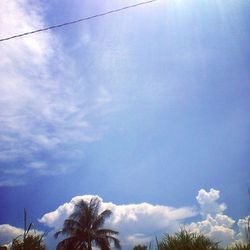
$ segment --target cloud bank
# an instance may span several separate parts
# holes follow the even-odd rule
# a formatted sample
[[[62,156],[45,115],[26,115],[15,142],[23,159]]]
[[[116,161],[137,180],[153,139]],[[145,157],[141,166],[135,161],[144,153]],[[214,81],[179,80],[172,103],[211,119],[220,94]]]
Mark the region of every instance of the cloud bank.
[[[236,221],[225,214],[226,206],[224,203],[219,203],[220,194],[219,190],[211,189],[208,191],[201,189],[196,197],[199,207],[183,207],[177,208],[169,206],[157,205],[148,203],[130,204],[125,204],[121,205],[110,202],[105,202],[101,197],[91,195],[75,196],[72,200],[61,205],[56,209],[43,215],[38,221],[51,229],[45,239],[45,243],[51,250],[55,247],[57,242],[53,236],[54,232],[61,229],[64,221],[74,210],[74,205],[77,201],[82,200],[88,201],[93,197],[97,197],[101,202],[100,210],[110,209],[114,214],[107,220],[105,226],[109,227],[119,232],[119,238],[122,242],[123,248],[127,249],[136,244],[148,244],[152,241],[153,243],[156,235],[160,239],[163,234],[168,233],[173,233],[179,230],[183,226],[190,231],[204,234],[219,242],[223,247],[238,241],[246,241],[246,235],[247,217]],[[9,243],[13,237],[15,237],[23,232],[23,230],[6,224],[0,226],[0,244]],[[192,218],[194,222],[188,224],[184,221]],[[203,219],[198,221],[199,212]]]
[[[229,245],[236,241],[240,240],[244,242],[246,239],[245,229],[247,224],[247,218],[241,219],[236,223],[236,221],[224,213],[226,209],[226,204],[218,202],[220,195],[220,190],[211,189],[208,191],[201,189],[196,197],[199,207],[186,207],[176,208],[167,206],[155,205],[147,203],[134,204],[118,205],[111,202],[104,202],[101,198],[97,196],[101,201],[101,209],[112,209],[113,215],[107,223],[108,226],[120,232],[120,237],[124,246],[126,247],[141,243],[147,244],[154,239],[155,236],[161,237],[166,232],[170,234],[179,230],[181,226],[185,226],[190,231],[204,234],[219,242],[223,246]],[[56,230],[62,227],[63,221],[73,212],[75,202],[81,199],[89,201],[94,196],[88,195],[74,197],[70,202],[68,202],[63,204],[53,211],[44,215],[39,221]],[[184,223],[186,218],[194,218],[194,222],[188,224]],[[197,215],[200,213],[202,220],[198,220]]]
[[[147,243],[151,240],[153,235],[157,235],[162,232],[174,232],[179,228],[179,224],[188,218],[195,216],[197,213],[193,207],[188,207],[176,208],[167,206],[155,205],[147,203],[134,204],[118,205],[111,202],[104,202],[101,197],[95,196],[101,200],[101,210],[109,209],[113,211],[113,216],[108,221],[106,225],[120,232],[120,238],[122,241],[124,246],[130,246],[136,243]],[[56,230],[62,227],[63,222],[73,211],[75,202],[82,199],[88,201],[94,196],[88,195],[74,197],[71,201],[60,206],[55,210],[44,215],[39,221]]]

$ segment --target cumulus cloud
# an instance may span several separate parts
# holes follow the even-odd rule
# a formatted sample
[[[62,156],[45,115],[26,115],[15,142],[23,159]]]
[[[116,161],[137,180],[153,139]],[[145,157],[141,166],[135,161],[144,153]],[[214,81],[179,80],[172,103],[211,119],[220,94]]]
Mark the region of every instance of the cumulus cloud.
[[[200,205],[201,213],[205,218],[208,215],[214,215],[223,213],[226,209],[227,208],[225,204],[223,203],[219,204],[217,201],[220,197],[220,191],[215,189],[211,188],[209,192],[207,192],[203,189],[199,190],[198,194],[196,197],[196,199],[199,205]]]
[[[96,196],[101,200],[101,210],[108,209],[112,210],[113,214],[111,218],[107,222],[106,226],[110,227],[120,232],[120,237],[124,246],[128,245],[132,245],[136,243],[148,243],[156,235],[166,232],[173,232],[178,229],[180,223],[186,219],[195,216],[197,213],[193,207],[187,207],[177,208],[159,205],[154,205],[147,203],[134,204],[118,205],[111,202],[104,202],[100,197]],[[74,197],[71,201],[60,206],[55,210],[44,215],[39,221],[54,229],[58,229],[62,227],[63,222],[73,211],[75,202],[82,199],[88,201],[94,196],[88,195]]]
[[[224,246],[228,245],[238,240],[244,241],[243,232],[246,227],[246,220],[239,220],[238,225],[239,233],[237,233],[233,227],[236,221],[227,215],[223,214],[226,209],[226,205],[223,203],[219,203],[218,201],[220,197],[220,190],[211,189],[208,192],[203,189],[201,189],[196,197],[197,201],[200,206],[200,213],[203,218],[203,220],[196,222],[191,223],[188,227],[191,231],[203,234],[219,242]]]
[[[186,218],[196,217],[198,214],[198,208],[190,207],[173,208],[169,206],[155,205],[147,203],[134,204],[118,205],[111,202],[104,202],[99,196],[94,196],[101,200],[101,210],[108,209],[112,209],[113,215],[107,222],[107,226],[108,226],[120,232],[120,237],[125,247],[140,243],[147,244],[156,236],[160,236],[164,233],[173,233],[179,230]],[[248,218],[240,219],[237,224],[239,228],[235,228],[236,221],[224,213],[226,206],[224,203],[219,203],[220,194],[219,190],[211,189],[208,192],[201,188],[196,198],[200,208],[200,214],[203,220],[190,223],[185,225],[188,230],[194,232],[203,234],[219,242],[223,247],[232,244],[233,242],[246,240],[246,227],[248,222]],[[88,201],[93,197],[92,195],[75,196],[70,202],[65,203],[57,208],[57,209],[42,216],[40,222],[56,230],[62,227],[64,221],[74,210],[74,204],[81,199]],[[54,244],[51,235],[49,238],[50,244]]]
[[[83,153],[78,150],[80,144],[98,140],[101,134],[100,130],[92,126],[92,121],[102,114],[110,100],[109,92],[99,83],[93,86],[84,79],[78,76],[74,66],[74,60],[64,52],[62,44],[56,35],[49,31],[8,41],[1,43],[0,51],[1,55],[0,67],[0,101],[1,105],[0,116],[0,186],[12,186],[16,183],[19,185],[25,182],[28,174],[58,174],[63,173],[71,167],[69,159],[82,157]],[[40,2],[30,4],[28,0],[18,0],[11,1],[1,0],[0,21],[1,37],[6,37],[43,27],[47,25],[43,16],[44,11]],[[17,182],[18,176],[22,177],[22,182]],[[20,173],[20,169],[25,170]],[[65,163],[63,166],[60,161]]]
[[[233,219],[226,215],[217,214],[216,216],[212,217],[211,215],[207,215],[206,219],[201,221],[192,223],[189,225],[189,229],[194,232],[201,233],[219,242],[223,245],[225,246],[231,243],[235,240],[235,232],[232,228],[235,222]]]
[[[194,207],[183,207],[177,208],[169,206],[157,205],[151,204],[146,202],[137,204],[116,204],[112,202],[106,202],[99,196],[90,195],[76,196],[72,200],[61,205],[56,209],[43,215],[38,221],[51,229],[45,238],[45,242],[49,249],[54,249],[57,243],[53,236],[56,231],[62,228],[64,220],[70,216],[74,210],[76,202],[80,200],[90,201],[90,199],[94,197],[98,198],[101,202],[100,210],[110,209],[113,213],[112,217],[107,220],[105,226],[109,227],[119,232],[119,238],[122,242],[123,247],[126,249],[136,244],[147,244],[153,240],[156,235],[160,237],[165,233],[173,233],[179,230],[184,225],[190,231],[203,234],[219,242],[223,247],[234,242],[246,240],[246,229],[248,222],[248,217],[238,220],[236,228],[236,221],[224,213],[225,209],[217,209],[224,203],[219,203],[220,194],[219,190],[211,189],[208,191],[201,189],[196,197],[200,208],[200,214],[203,220],[197,221],[198,208]],[[0,225],[1,243],[8,243],[10,239],[22,233],[22,229],[15,228],[9,225]],[[189,224],[185,224],[185,220],[191,218],[195,221]],[[210,210],[205,209],[206,215],[204,218],[204,209],[208,203]],[[217,204],[212,206],[212,202]],[[58,238],[59,241],[63,238]]]
[[[239,219],[237,224],[239,228],[239,233],[237,234],[237,238],[238,240],[242,240],[243,242],[247,242],[247,240],[248,240],[250,236],[250,231],[249,233],[248,229],[250,225],[250,216],[248,216],[243,219]]]
[[[11,242],[12,240],[13,239],[23,234],[23,229],[18,228],[10,225],[8,224],[2,224],[4,225],[0,225],[0,245],[7,244]]]

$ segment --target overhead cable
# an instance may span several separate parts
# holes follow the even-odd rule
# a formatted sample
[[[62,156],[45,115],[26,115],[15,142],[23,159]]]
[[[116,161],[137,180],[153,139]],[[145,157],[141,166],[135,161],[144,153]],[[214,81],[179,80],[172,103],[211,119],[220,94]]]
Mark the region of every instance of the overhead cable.
[[[114,13],[137,7],[143,5],[158,1],[159,0],[152,0],[148,1],[142,2],[136,4],[125,6],[121,8],[116,9],[101,13],[91,16],[63,23],[35,30],[12,36],[0,39],[0,43],[1,42],[17,38],[29,35],[36,33],[53,29],[58,28],[65,26],[74,24],[92,19],[108,15]]]

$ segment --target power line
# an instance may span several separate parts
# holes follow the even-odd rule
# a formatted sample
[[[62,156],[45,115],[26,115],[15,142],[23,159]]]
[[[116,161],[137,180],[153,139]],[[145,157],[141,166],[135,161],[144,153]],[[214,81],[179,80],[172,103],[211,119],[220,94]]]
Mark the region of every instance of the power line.
[[[81,22],[92,19],[108,15],[114,13],[126,10],[132,8],[147,4],[158,1],[159,0],[151,0],[149,1],[141,2],[136,4],[127,6],[109,11],[98,14],[84,18],[60,24],[47,27],[39,29],[24,33],[8,37],[0,39],[0,42],[13,39],[20,37],[25,36],[36,33],[49,30],[52,29],[58,28],[69,25]]]

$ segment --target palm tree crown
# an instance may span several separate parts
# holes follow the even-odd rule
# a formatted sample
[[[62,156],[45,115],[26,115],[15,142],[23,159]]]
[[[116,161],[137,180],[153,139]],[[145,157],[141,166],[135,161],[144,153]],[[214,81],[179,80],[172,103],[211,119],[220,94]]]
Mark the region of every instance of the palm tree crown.
[[[110,229],[103,228],[104,223],[106,219],[110,217],[112,213],[111,210],[105,210],[99,214],[100,204],[100,200],[97,198],[93,198],[88,202],[81,200],[76,203],[74,211],[69,218],[65,220],[62,230],[58,231],[55,235],[56,239],[59,234],[65,235],[69,236],[69,237],[60,242],[57,246],[57,250],[74,249],[85,250],[83,249],[91,250],[93,243],[102,250],[107,250],[111,249],[110,241],[113,241],[115,248],[121,249],[119,240],[115,236],[119,233]]]

